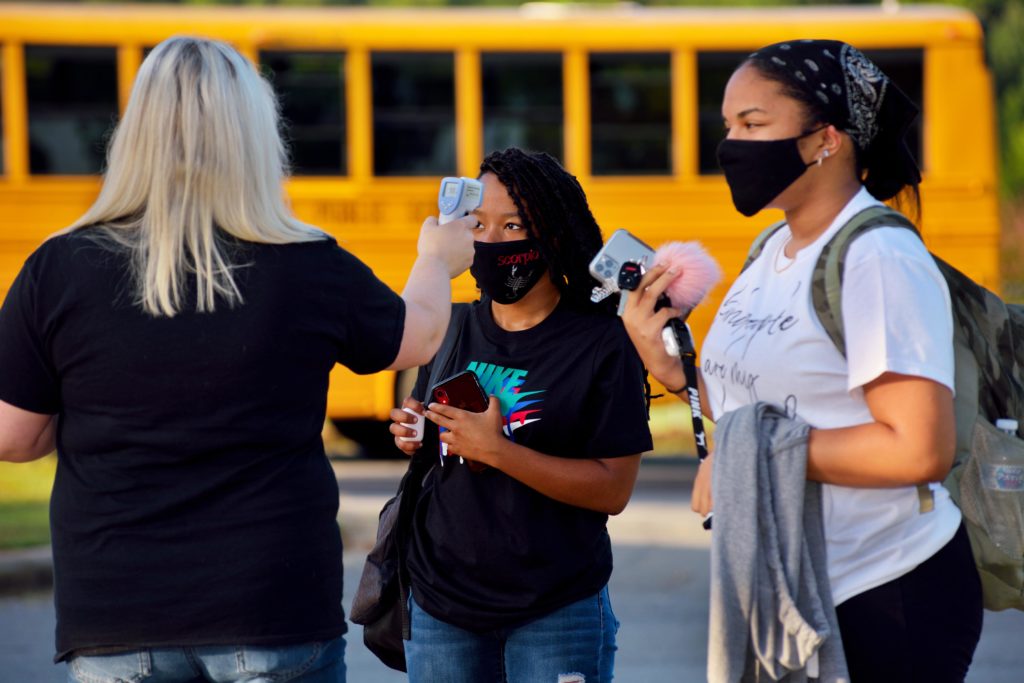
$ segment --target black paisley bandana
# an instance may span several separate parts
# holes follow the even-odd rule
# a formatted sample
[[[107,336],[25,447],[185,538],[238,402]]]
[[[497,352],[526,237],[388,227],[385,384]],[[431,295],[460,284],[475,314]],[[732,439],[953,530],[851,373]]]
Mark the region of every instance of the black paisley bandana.
[[[921,181],[918,166],[906,142],[906,134],[920,110],[875,64],[856,48],[840,41],[803,39],[777,43],[760,49],[750,55],[750,59],[777,72],[787,72],[786,84],[803,91],[809,98],[817,101],[826,118],[822,123],[832,124],[849,135],[859,151],[858,158],[864,169],[888,167],[883,174],[869,173],[864,183],[876,197],[883,200],[892,197],[903,185]],[[880,180],[872,180],[872,174]]]
[[[777,43],[760,49],[750,57],[772,62],[775,67],[789,71],[795,79],[793,83],[818,100],[829,116],[829,122],[850,135],[861,150],[869,148],[883,128],[889,129],[898,128],[900,133],[904,133],[918,113],[917,108],[870,59],[851,45],[839,41],[807,39]]]

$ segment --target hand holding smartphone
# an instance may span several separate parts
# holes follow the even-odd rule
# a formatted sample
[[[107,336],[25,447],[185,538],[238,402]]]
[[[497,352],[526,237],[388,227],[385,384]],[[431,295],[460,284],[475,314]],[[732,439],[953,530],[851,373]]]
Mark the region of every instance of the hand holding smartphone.
[[[593,289],[591,300],[596,303],[613,294],[626,289],[635,289],[644,272],[652,266],[655,253],[653,249],[624,229],[617,229],[591,261],[589,267],[590,274],[601,284]],[[618,313],[621,317],[625,306],[625,296],[620,297]]]
[[[430,391],[431,401],[476,413],[486,412],[489,406],[489,400],[476,375],[473,371],[466,370],[443,380],[437,383]],[[447,454],[447,444],[441,442],[441,465],[444,466],[444,459]],[[460,463],[465,461],[460,456]]]
[[[467,370],[442,380],[431,389],[431,397],[432,401],[471,412],[485,412],[489,404],[488,398],[474,372]]]

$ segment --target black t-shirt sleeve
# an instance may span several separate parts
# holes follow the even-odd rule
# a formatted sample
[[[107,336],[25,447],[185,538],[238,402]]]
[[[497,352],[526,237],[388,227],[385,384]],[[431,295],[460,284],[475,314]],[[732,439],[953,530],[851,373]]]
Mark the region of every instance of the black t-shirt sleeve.
[[[332,276],[338,279],[336,291],[344,291],[345,305],[336,308],[342,315],[334,321],[338,343],[337,361],[358,374],[368,374],[380,371],[389,366],[397,356],[402,341],[405,319],[405,301],[377,277],[372,270],[357,258],[339,247],[334,247]]]
[[[0,399],[22,409],[41,414],[56,414],[60,409],[60,386],[58,376],[45,343],[44,323],[46,312],[40,304],[41,286],[38,271],[39,259],[30,258],[15,280],[0,310],[0,391]]]
[[[586,457],[599,458],[628,456],[651,450],[653,446],[647,416],[642,364],[620,323],[616,321],[607,334],[606,340],[596,357],[588,399],[587,411],[592,429],[588,430],[586,442]]]

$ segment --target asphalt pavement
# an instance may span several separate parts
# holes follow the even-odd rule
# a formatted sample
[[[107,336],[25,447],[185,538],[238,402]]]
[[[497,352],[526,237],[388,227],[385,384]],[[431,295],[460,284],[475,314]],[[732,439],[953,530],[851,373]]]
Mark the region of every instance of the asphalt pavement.
[[[649,460],[644,463],[636,492],[625,512],[609,521],[616,563],[611,584],[612,606],[621,623],[616,664],[617,683],[698,682],[705,680],[707,608],[708,602],[709,534],[701,529],[699,519],[689,511],[689,490],[694,468],[690,462]],[[19,557],[0,553],[0,683],[59,683],[65,681],[64,667],[51,664],[54,621],[51,595],[45,587],[48,562],[45,548]],[[336,461],[341,501],[339,518],[346,544],[345,561],[346,606],[359,577],[366,551],[372,546],[379,509],[393,493],[405,465],[399,461]],[[998,613],[986,612],[985,627],[967,683],[1020,683],[1024,678],[1024,612],[1010,611]],[[350,683],[399,683],[407,677],[384,667],[361,643],[361,627],[353,626],[349,634],[347,659]],[[11,578],[17,574],[23,582],[12,590]]]

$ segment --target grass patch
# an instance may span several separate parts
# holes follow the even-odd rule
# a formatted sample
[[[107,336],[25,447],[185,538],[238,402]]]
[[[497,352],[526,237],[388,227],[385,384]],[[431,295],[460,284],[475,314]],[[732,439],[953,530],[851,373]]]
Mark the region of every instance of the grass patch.
[[[0,503],[0,550],[30,547],[44,545],[50,543],[50,538],[48,502],[17,502],[13,503]]]
[[[44,545],[50,543],[49,518],[49,502],[56,466],[56,457],[52,455],[29,463],[0,463],[0,549],[8,549]]]

